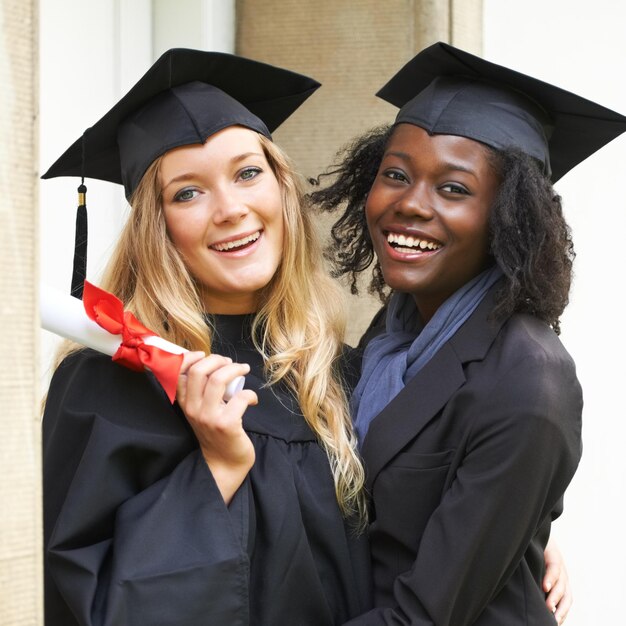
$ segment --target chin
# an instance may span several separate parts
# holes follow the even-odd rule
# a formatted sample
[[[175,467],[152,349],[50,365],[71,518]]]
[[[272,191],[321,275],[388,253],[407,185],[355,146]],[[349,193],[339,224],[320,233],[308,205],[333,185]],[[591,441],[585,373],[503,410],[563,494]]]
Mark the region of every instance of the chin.
[[[243,295],[247,294],[255,297],[268,286],[274,276],[272,275],[267,277],[258,278],[254,280],[248,281],[244,279],[233,285],[233,293],[237,293]]]
[[[395,291],[410,293],[420,289],[423,283],[423,280],[416,280],[415,277],[410,277],[403,275],[398,275],[393,272],[385,273],[383,269],[383,278],[386,285]]]

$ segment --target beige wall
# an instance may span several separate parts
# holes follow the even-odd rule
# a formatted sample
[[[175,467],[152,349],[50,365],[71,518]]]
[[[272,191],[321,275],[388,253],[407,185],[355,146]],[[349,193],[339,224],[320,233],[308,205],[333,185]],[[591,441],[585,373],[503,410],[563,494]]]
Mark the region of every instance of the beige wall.
[[[34,128],[36,86],[37,0],[3,0],[0,6],[0,23],[2,30],[0,61],[0,134],[0,178],[2,193],[0,208],[0,324],[2,331],[2,349],[0,353],[0,502],[2,506],[0,521],[0,625],[14,626],[40,623],[41,607],[39,441],[36,329],[36,222],[37,218],[35,190],[36,152]]]
[[[482,27],[482,0],[363,0],[356,2],[339,0],[237,0],[236,50],[239,54],[286,67],[316,77],[324,86],[274,136],[305,176],[315,176],[331,163],[337,150],[355,136],[370,127],[392,121],[396,109],[372,95],[385,81],[420,49],[439,40],[451,42],[473,51],[480,52]],[[361,296],[363,300],[350,302],[351,313],[348,342],[354,343],[378,306],[377,300]],[[330,222],[325,220],[324,230]]]

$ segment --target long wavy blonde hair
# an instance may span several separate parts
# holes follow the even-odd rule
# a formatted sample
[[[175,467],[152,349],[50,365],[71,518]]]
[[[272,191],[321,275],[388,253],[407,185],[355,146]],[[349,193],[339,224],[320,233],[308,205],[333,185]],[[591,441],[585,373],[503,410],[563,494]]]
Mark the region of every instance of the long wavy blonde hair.
[[[268,139],[259,135],[262,149],[280,185],[284,215],[284,249],[277,273],[263,291],[253,325],[254,344],[264,357],[269,385],[283,381],[297,398],[302,413],[328,455],[339,505],[344,516],[355,516],[361,527],[365,520],[364,471],[358,455],[339,363],[345,326],[345,315],[339,290],[322,265],[322,256],[311,219],[306,211],[300,180],[284,153]],[[189,349],[210,352],[212,329],[207,324],[199,287],[169,237],[161,208],[160,161],[159,157],[147,170],[130,201],[132,210],[106,269],[102,282],[103,288],[113,293],[147,326],[171,341]]]

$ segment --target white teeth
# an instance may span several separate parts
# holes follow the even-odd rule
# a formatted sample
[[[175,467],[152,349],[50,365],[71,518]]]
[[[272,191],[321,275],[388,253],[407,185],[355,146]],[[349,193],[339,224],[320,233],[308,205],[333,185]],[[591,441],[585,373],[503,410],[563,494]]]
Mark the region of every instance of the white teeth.
[[[252,242],[256,240],[260,237],[260,231],[259,231],[246,237],[236,240],[224,243],[221,243],[210,246],[217,251],[225,251],[240,247]]]
[[[407,236],[390,232],[387,235],[387,239],[388,243],[396,245],[397,249],[402,248],[409,251],[416,248],[422,250],[428,249],[429,250],[436,250],[442,247],[441,245],[432,241],[418,239],[411,236]]]

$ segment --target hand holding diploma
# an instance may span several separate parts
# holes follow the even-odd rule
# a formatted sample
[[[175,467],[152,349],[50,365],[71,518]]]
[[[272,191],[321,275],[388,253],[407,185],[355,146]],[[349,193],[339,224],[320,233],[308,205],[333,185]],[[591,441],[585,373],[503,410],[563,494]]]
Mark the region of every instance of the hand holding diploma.
[[[178,403],[186,417],[198,441],[200,449],[224,500],[228,505],[255,462],[255,449],[243,426],[243,416],[248,407],[259,403],[256,393],[249,389],[240,391],[227,402],[223,401],[225,389],[236,377],[241,378],[251,370],[248,364],[235,363],[229,358],[216,354],[206,355],[202,352],[188,352],[184,357],[176,395]]]
[[[186,349],[165,340],[139,322],[132,313],[123,310],[123,303],[113,295],[85,281],[83,301],[46,287],[42,286],[40,296],[41,326],[47,330],[108,355],[128,368],[138,371],[149,369],[161,384],[171,402],[175,399],[177,382]],[[233,394],[243,388],[244,380],[240,375],[227,386],[223,400],[228,401]]]

